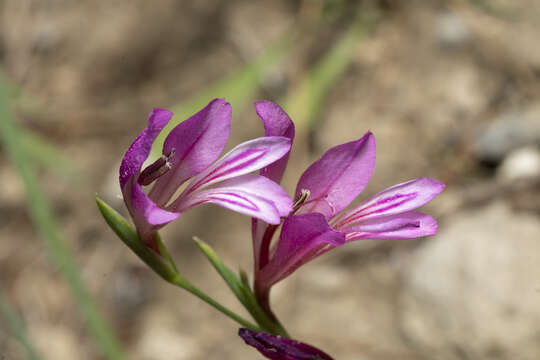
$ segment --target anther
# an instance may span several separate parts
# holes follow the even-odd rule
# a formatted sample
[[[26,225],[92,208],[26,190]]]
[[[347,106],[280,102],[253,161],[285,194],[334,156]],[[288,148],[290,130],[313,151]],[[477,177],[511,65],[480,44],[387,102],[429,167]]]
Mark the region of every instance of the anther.
[[[176,149],[172,148],[168,154],[163,155],[154,162],[146,167],[141,173],[137,180],[140,185],[145,186],[150,184],[157,179],[166,173],[171,169],[171,165],[170,161],[173,157]]]
[[[298,198],[296,199],[295,200],[293,204],[293,209],[291,215],[296,213],[301,207],[308,199],[310,195],[310,191],[307,189],[302,189],[300,194]]]

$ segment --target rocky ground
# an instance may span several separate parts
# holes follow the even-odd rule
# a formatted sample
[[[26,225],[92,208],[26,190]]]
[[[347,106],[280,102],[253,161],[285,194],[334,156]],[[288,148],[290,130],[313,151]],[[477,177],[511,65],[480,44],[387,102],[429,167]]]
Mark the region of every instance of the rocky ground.
[[[381,17],[361,42],[343,78],[330,90],[314,134],[300,133],[284,184],[291,192],[301,171],[329,147],[357,138],[370,129],[377,139],[377,166],[366,195],[415,177],[430,176],[447,183],[446,191],[426,209],[440,221],[438,236],[413,241],[352,243],[311,263],[274,289],[274,309],[295,337],[318,346],[341,360],[440,359],[493,359],[534,360],[540,357],[540,46],[540,6],[536,0],[399,2],[388,1],[361,1],[368,8],[378,7]],[[0,0],[0,59],[6,72],[29,96],[16,105],[21,123],[54,142],[81,169],[84,175],[70,180],[44,170],[39,177],[52,200],[65,239],[74,250],[86,280],[134,360],[254,359],[259,357],[236,336],[236,325],[195,299],[157,279],[107,228],[93,204],[96,192],[121,209],[115,176],[122,154],[143,126],[150,108],[174,106],[247,61],[292,28],[299,33],[297,44],[284,64],[253,99],[278,99],[335,39],[342,27],[321,17],[320,2],[308,1],[143,1],[89,2]],[[4,156],[0,158],[0,282],[22,315],[32,339],[47,359],[99,359],[98,351],[85,330],[69,292],[29,223],[22,186]],[[251,269],[249,219],[208,205],[192,211],[162,233],[184,273],[228,305],[236,302],[189,239],[196,234],[210,243],[226,262]],[[233,108],[233,131],[229,145],[263,134],[252,108]],[[0,327],[0,359],[22,359],[18,345]],[[340,1],[339,5],[356,9],[356,2]],[[323,25],[314,28],[310,21],[318,16]]]

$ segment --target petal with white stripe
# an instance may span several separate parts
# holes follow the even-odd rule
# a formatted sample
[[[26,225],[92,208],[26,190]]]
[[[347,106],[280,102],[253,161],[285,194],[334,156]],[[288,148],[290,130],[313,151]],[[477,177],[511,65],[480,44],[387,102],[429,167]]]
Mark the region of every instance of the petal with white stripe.
[[[205,203],[213,203],[237,212],[245,214],[264,221],[270,224],[279,224],[282,216],[288,215],[292,209],[292,200],[284,190],[279,185],[264,177],[252,174],[245,175],[224,181],[211,189],[199,191],[180,198],[171,206],[177,211],[182,212],[197,205]]]
[[[290,151],[291,140],[285,137],[272,136],[270,137],[263,137],[245,142],[237,146],[209,167],[203,172],[194,178],[184,192],[184,195],[194,191],[225,180],[254,172],[278,160]]]
[[[367,220],[407,212],[422,206],[429,202],[440,193],[444,189],[445,185],[438,181],[430,178],[419,178],[400,184],[396,185],[376,194],[369,199],[359,204],[336,219],[332,222],[336,228],[341,228],[350,227]]]

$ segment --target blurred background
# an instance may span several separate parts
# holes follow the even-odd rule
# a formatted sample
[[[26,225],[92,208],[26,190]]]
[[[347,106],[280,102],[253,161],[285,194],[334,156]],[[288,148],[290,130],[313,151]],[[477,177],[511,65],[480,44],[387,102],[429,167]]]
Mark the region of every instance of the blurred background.
[[[233,106],[232,134],[228,147],[264,133],[251,103],[265,98],[280,103],[296,123],[297,135],[284,186],[291,194],[301,172],[329,147],[361,137],[369,129],[376,135],[378,153],[375,172],[361,199],[394,184],[425,175],[447,183],[446,191],[425,209],[439,220],[439,235],[428,239],[352,243],[310,263],[273,290],[274,310],[295,338],[318,346],[339,359],[405,360],[410,359],[540,359],[540,3],[536,0],[399,0],[141,1],[0,0],[0,140],[0,303],[3,322],[0,328],[0,359],[133,359],[137,360],[262,359],[235,334],[239,326],[190,295],[163,282],[142,264],[105,224],[94,203],[96,193],[125,214],[117,179],[119,163],[126,149],[146,124],[146,116],[154,106],[172,109],[178,123],[216,97],[225,97]],[[243,311],[191,240],[193,234],[210,243],[227,264],[251,271],[250,219],[214,206],[195,208],[161,232],[184,275],[236,311]]]

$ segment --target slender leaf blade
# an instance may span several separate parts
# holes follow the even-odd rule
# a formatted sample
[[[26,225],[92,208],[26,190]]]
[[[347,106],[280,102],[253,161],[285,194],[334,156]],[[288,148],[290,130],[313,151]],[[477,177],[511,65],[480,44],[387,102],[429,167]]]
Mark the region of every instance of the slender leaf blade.
[[[292,89],[287,97],[286,101],[288,113],[295,122],[295,125],[299,132],[311,131],[317,126],[317,119],[321,109],[325,103],[325,97],[329,91],[342,77],[357,51],[360,43],[374,23],[375,17],[372,15],[359,15],[349,26],[340,38],[310,70],[296,88]]]
[[[288,334],[278,320],[272,317],[263,310],[258,303],[255,296],[247,284],[245,283],[239,278],[227,267],[210,246],[197,237],[193,237],[193,239],[198,246],[235,295],[240,302],[263,329],[274,334],[280,335],[288,337]]]
[[[170,266],[163,262],[158,255],[152,252],[140,239],[137,233],[125,218],[104,201],[98,197],[96,197],[96,203],[100,212],[109,226],[122,241],[144,262],[166,281],[172,281],[178,274],[175,267]],[[172,263],[172,258],[167,257],[167,261]]]
[[[2,289],[0,287],[0,314],[2,317],[7,328],[11,334],[20,344],[25,351],[29,360],[39,360],[42,358],[33,345],[27,334],[22,320],[9,300],[3,293]]]
[[[47,199],[36,181],[37,177],[34,165],[27,153],[21,145],[20,138],[20,132],[11,113],[8,109],[8,97],[3,74],[0,74],[0,139],[13,166],[17,170],[25,188],[26,194],[27,206],[33,221],[54,264],[56,264],[70,287],[73,295],[79,306],[86,320],[87,326],[104,355],[110,360],[119,360],[125,358],[121,345],[110,327],[101,314],[85,285],[71,250],[61,240],[56,221]]]

